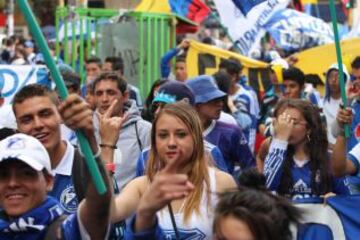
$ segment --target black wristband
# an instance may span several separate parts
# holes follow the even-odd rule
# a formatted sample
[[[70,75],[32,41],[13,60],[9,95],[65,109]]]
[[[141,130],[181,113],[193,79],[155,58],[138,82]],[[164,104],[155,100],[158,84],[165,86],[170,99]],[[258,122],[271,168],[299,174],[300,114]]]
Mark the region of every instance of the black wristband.
[[[103,148],[105,147],[113,149],[117,149],[117,146],[116,145],[104,144],[99,144],[100,147]]]

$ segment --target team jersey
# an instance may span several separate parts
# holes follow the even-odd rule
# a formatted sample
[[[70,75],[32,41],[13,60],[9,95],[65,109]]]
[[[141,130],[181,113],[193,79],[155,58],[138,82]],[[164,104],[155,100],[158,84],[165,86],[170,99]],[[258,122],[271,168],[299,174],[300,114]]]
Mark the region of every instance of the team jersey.
[[[354,175],[350,176],[347,177],[351,194],[360,194],[360,143],[357,143],[354,148],[352,148],[350,152],[348,154],[347,159],[351,160],[356,168],[356,172]]]
[[[228,171],[231,174],[233,174],[235,165],[239,165],[243,169],[249,168],[255,166],[255,160],[253,155],[248,145],[246,138],[240,128],[236,126],[227,124],[222,122],[213,120],[210,125],[203,133],[204,139],[209,142],[217,146],[220,150],[222,154],[227,165]]]
[[[286,152],[288,144],[286,141],[282,141],[277,139],[273,139],[270,146],[269,153],[265,159],[264,168],[264,172],[266,179],[266,184],[267,188],[273,191],[277,192],[281,179],[283,172],[283,165],[285,161]],[[293,185],[290,190],[286,196],[294,200],[320,197],[316,194],[315,194],[311,186],[311,176],[310,161],[303,161],[304,165],[296,164],[294,160],[291,167],[291,172]],[[332,185],[332,192],[337,193],[335,194],[345,195],[349,194],[349,189],[345,184],[342,178],[337,179],[333,178]],[[316,176],[315,179],[319,179],[320,176]]]
[[[352,160],[355,165],[358,169],[357,162],[356,158],[357,159],[356,155],[359,152],[358,147],[356,150],[352,151],[358,145],[360,138],[360,101],[358,100],[354,100],[351,105],[351,106],[353,113],[353,118],[351,128],[351,133],[350,137],[347,141],[347,149],[351,152],[352,152],[350,156],[349,154],[349,159]],[[348,181],[351,194],[359,194],[360,192],[360,174],[358,170],[356,175],[349,176],[347,177],[347,181]]]
[[[359,141],[360,139],[360,102],[358,99],[351,104],[351,107],[353,111],[353,117],[351,129],[351,133],[352,133],[348,141],[347,142],[347,149],[351,150]]]
[[[57,167],[53,171],[55,174],[54,181],[54,185],[52,190],[48,195],[55,197],[60,203],[60,205],[66,214],[68,215],[76,212],[78,205],[78,201],[73,183],[71,173],[72,175],[72,169],[74,157],[74,153],[75,149],[67,140],[67,145],[65,153],[63,157]]]
[[[237,108],[238,109],[242,110],[248,113],[251,119],[251,125],[249,129],[245,129],[244,134],[245,132],[246,136],[251,151],[254,152],[255,146],[255,139],[256,135],[257,125],[259,110],[256,106],[256,101],[250,91],[247,90],[239,85],[240,87],[238,91],[234,94],[230,96],[232,100]]]
[[[224,171],[224,172],[228,172],[227,166],[224,159],[222,154],[218,147],[204,140],[204,144],[205,150],[206,152],[210,153],[211,157],[212,157],[213,163],[218,169]],[[136,173],[136,177],[143,176],[145,173],[145,171],[150,151],[150,147],[149,147],[145,149],[144,149],[140,155],[138,160],[137,161]]]

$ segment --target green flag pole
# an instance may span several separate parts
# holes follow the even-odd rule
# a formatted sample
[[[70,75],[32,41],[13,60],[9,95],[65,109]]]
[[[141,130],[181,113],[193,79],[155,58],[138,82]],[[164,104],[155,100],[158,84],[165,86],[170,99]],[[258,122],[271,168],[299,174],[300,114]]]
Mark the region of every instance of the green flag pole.
[[[27,0],[18,0],[19,7],[26,21],[31,32],[33,37],[38,45],[44,57],[46,64],[50,71],[51,75],[55,82],[58,92],[60,96],[63,100],[68,96],[68,92],[58,69],[50,53],[48,46],[30,7]],[[89,171],[92,177],[93,182],[99,194],[104,194],[106,191],[106,187],[103,179],[101,176],[93,155],[89,144],[82,132],[76,130],[76,133],[79,143],[81,149],[84,154]]]
[[[331,15],[334,34],[335,45],[336,49],[337,60],[339,69],[339,81],[343,105],[346,109],[347,105],[348,107],[344,79],[343,63],[342,59],[341,50],[338,31],[337,24],[337,20],[336,11],[335,7],[334,0],[330,0],[330,2],[329,6]],[[350,127],[347,123],[344,127],[345,133],[345,137],[348,138],[350,137],[351,131]]]

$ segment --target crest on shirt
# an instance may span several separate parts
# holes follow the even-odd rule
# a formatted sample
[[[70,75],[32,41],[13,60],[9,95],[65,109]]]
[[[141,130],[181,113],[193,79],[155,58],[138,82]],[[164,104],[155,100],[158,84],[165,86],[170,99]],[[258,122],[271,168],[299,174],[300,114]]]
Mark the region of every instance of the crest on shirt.
[[[77,209],[78,205],[78,200],[75,191],[74,186],[70,185],[68,185],[62,192],[60,196],[60,202],[62,207],[68,212],[75,213]]]
[[[201,240],[205,239],[206,235],[201,231],[199,229],[195,228],[196,229],[188,229],[190,230],[184,229],[178,229],[180,239],[197,240]],[[176,239],[176,236],[174,231],[172,230],[163,230],[165,237],[165,239],[170,239],[168,240],[175,239]]]

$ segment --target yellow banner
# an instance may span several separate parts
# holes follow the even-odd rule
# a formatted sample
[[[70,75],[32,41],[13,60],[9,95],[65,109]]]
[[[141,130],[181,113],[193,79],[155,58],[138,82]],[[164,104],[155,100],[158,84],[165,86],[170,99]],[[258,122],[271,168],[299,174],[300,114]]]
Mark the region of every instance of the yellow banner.
[[[335,44],[329,44],[305,50],[295,55],[297,59],[295,66],[299,68],[306,74],[316,74],[325,82],[324,74],[327,70],[329,66],[337,61],[336,53]],[[350,39],[341,41],[341,47],[343,62],[346,66],[348,71],[351,72],[351,62],[356,56],[360,56],[360,38],[354,38]]]
[[[156,13],[171,13],[171,10],[168,0],[144,0],[139,3],[139,4],[135,9],[135,11],[141,12]]]
[[[189,77],[193,77],[204,74],[211,75],[218,71],[218,67],[222,59],[234,58],[240,61],[244,67],[243,72],[247,77],[248,75],[250,85],[254,87],[258,91],[263,91],[268,87],[270,82],[269,73],[269,64],[249,58],[239,54],[229,51],[218,48],[214,46],[209,45],[200,43],[192,40],[190,42],[190,46],[187,55],[186,62],[188,74]]]
[[[301,0],[301,3],[304,4],[317,4],[318,2],[318,0]]]

